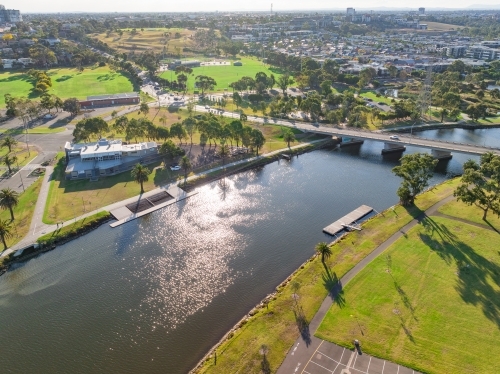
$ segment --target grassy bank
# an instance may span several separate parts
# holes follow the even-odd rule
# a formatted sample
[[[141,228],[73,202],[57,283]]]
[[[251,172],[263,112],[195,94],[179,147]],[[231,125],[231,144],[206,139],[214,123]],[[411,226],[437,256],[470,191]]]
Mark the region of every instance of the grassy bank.
[[[361,339],[364,352],[388,359],[423,372],[442,373],[500,373],[500,365],[497,359],[500,355],[500,297],[500,259],[498,251],[500,238],[497,232],[450,219],[430,216],[426,218],[358,274],[344,289],[342,304],[334,304],[318,329],[316,336],[349,347],[354,339]]]
[[[408,209],[398,206],[366,222],[362,231],[350,233],[347,237],[331,247],[333,253],[326,265],[332,270],[326,273],[319,258],[314,258],[302,266],[289,280],[300,283],[299,298],[306,320],[310,321],[327,295],[333,284],[373,250],[423,211],[450,194],[458,184],[458,180],[452,180],[444,183],[417,198],[415,207]],[[201,373],[233,373],[237,372],[260,373],[262,356],[258,353],[262,343],[269,347],[268,359],[271,367],[271,372],[275,372],[283,360],[299,333],[296,320],[292,310],[293,300],[292,296],[293,292],[288,281],[265,307],[256,310],[256,314],[246,320],[243,325],[217,348],[217,365],[214,365],[214,359],[208,359],[197,371]]]
[[[50,243],[56,243],[65,241],[68,239],[73,238],[92,229],[92,228],[111,218],[110,212],[105,211],[101,211],[89,217],[84,218],[68,225],[60,228],[37,239],[37,242],[42,245]]]
[[[28,233],[32,218],[35,209],[36,203],[41,187],[43,181],[43,177],[39,177],[37,181],[36,181],[22,193],[20,194],[18,205],[13,210],[15,219],[13,223],[12,233],[13,235],[11,238],[5,239],[9,247],[17,243]],[[0,211],[0,219],[10,221],[10,213],[8,209]],[[1,246],[3,252],[3,246]]]

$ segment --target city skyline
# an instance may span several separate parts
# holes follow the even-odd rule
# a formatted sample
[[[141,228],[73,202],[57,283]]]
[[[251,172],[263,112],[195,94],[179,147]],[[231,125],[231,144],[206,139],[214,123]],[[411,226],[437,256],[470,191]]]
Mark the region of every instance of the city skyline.
[[[220,0],[214,3],[200,0],[188,0],[178,4],[164,4],[151,0],[146,0],[139,3],[131,0],[120,1],[119,10],[114,2],[106,3],[94,0],[87,1],[85,7],[80,3],[69,2],[58,0],[47,3],[34,3],[30,0],[21,0],[14,3],[6,1],[3,5],[8,9],[19,9],[24,13],[47,13],[70,12],[182,12],[231,11],[263,11],[270,10],[272,2],[274,12],[292,11],[339,10],[345,9],[343,7],[320,0],[311,0],[306,3],[298,0],[278,1],[256,0],[249,4],[243,6],[227,0]],[[391,0],[376,5],[366,0],[353,0],[345,4],[345,7],[352,7],[362,10],[390,8],[397,9],[412,9],[416,10],[420,7],[425,7],[430,10],[447,8],[454,9],[485,9],[489,7],[498,9],[498,2],[494,0],[462,1],[443,0],[437,8],[435,2],[424,0],[417,2],[403,2]]]

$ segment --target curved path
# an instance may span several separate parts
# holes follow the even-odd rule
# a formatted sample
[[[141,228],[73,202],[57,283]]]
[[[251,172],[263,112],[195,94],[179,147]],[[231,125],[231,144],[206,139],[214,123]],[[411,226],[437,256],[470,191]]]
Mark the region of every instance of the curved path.
[[[411,369],[377,358],[364,354],[358,354],[354,351],[349,350],[329,342],[324,341],[314,336],[315,332],[333,303],[332,297],[328,295],[311,321],[309,325],[310,336],[307,345],[301,336],[297,339],[276,374],[294,374],[298,373],[311,374],[345,374],[354,373],[359,374],[363,373],[376,374],[407,374],[416,373]],[[333,294],[337,294],[351,280],[372,261],[390,246],[423,220],[426,216],[435,215],[440,207],[454,199],[452,194],[426,210],[394,234],[363,259],[341,278],[336,289]]]

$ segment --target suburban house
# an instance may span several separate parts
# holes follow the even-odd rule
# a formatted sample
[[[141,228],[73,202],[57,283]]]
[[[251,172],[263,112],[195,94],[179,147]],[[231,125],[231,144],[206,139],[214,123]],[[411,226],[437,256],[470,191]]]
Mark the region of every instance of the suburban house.
[[[88,96],[86,100],[80,101],[80,105],[82,109],[90,109],[100,107],[106,107],[116,105],[131,105],[140,103],[140,98],[139,93],[133,92],[131,93],[125,93],[104,95],[92,96]]]
[[[87,179],[96,180],[100,177],[111,176],[126,171],[130,170],[138,163],[146,164],[159,160],[158,147],[157,142],[146,142],[135,144],[125,144],[120,140],[111,140],[101,139],[97,142],[89,143],[78,143],[74,144],[69,142],[65,143],[66,162],[65,179]]]

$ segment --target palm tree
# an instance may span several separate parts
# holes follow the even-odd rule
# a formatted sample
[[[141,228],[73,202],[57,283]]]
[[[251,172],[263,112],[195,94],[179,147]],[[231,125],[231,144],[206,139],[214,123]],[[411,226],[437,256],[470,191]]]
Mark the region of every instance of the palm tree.
[[[12,230],[11,222],[10,222],[6,220],[0,220],[0,238],[1,238],[4,245],[4,250],[7,249],[7,246],[6,239],[12,237],[11,229]]]
[[[3,147],[8,147],[10,152],[12,151],[12,147],[13,147],[18,144],[17,140],[10,136],[7,136],[2,142],[0,146]]]
[[[2,160],[3,163],[8,167],[9,173],[9,174],[12,173],[11,166],[12,165],[17,161],[17,157],[14,155],[10,156],[7,154]]]
[[[332,252],[329,245],[325,242],[321,242],[317,244],[315,248],[318,253],[321,254],[322,258],[322,262],[325,266],[325,258],[328,259],[332,254]]]
[[[284,130],[283,139],[287,144],[289,149],[290,149],[290,143],[296,141],[294,133],[289,129]]]
[[[188,156],[183,156],[180,161],[180,166],[183,168],[184,172],[184,177],[185,179],[184,184],[186,184],[187,176],[188,172],[192,167],[191,163]]]
[[[229,148],[226,144],[223,144],[218,151],[218,155],[222,158],[223,164],[223,168],[225,165],[225,160],[226,158],[229,154],[230,153]]]
[[[18,204],[19,200],[19,194],[15,191],[9,188],[5,188],[0,191],[0,207],[4,209],[9,209],[10,211],[11,219],[13,222],[14,218],[13,209]]]
[[[133,177],[135,182],[140,183],[141,187],[141,194],[145,193],[144,192],[143,183],[148,181],[148,177],[151,172],[147,167],[142,165],[138,163],[134,167],[131,172],[132,177]]]

